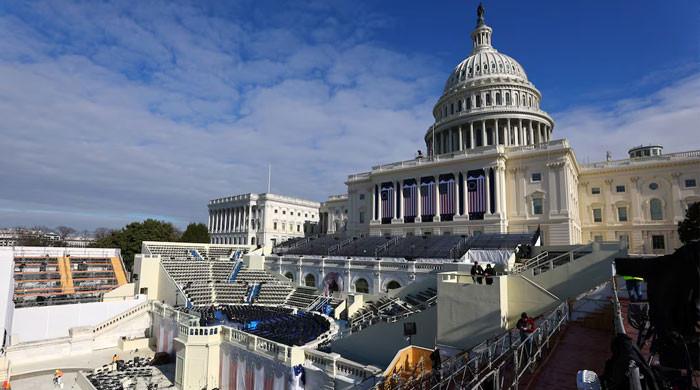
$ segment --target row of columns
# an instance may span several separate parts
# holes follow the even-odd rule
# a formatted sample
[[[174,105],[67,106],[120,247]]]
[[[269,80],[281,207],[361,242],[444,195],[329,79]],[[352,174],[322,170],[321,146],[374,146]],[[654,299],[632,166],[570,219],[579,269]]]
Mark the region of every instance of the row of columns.
[[[434,138],[435,148],[430,147],[429,150],[435,149],[437,154],[461,151],[468,149],[473,149],[477,147],[477,140],[481,139],[478,146],[499,145],[512,146],[531,145],[550,141],[551,127],[539,121],[505,118],[505,124],[502,128],[500,124],[504,119],[490,119],[470,122],[453,128],[445,129],[436,133]],[[491,139],[489,142],[489,134],[491,134]]]
[[[485,208],[485,215],[490,215],[494,214],[505,215],[506,192],[505,189],[506,183],[504,166],[499,164],[490,166],[484,168],[485,176],[486,197]],[[466,171],[451,172],[455,179],[454,194],[455,203],[453,216],[463,216],[469,219],[469,212],[467,182],[468,176]],[[423,176],[418,178],[405,179],[398,182],[393,182],[396,196],[395,202],[398,201],[398,215],[395,215],[396,207],[395,203],[392,204],[394,218],[402,221],[405,217],[404,213],[403,194],[403,183],[407,180],[415,180],[417,189],[417,195],[416,222],[420,222],[420,218],[422,215],[422,205],[421,180],[427,177]],[[373,215],[373,220],[378,221],[382,221],[382,204],[380,194],[376,192],[381,190],[381,185],[373,187],[373,199],[377,211],[376,215]],[[436,186],[436,193],[434,197],[435,203],[435,210],[434,221],[438,221],[441,214],[438,183],[440,175],[435,176],[426,176],[433,178]],[[490,170],[493,170],[494,190],[492,195],[490,190],[491,186],[491,179]],[[460,197],[459,174],[462,173],[462,184],[463,192]],[[495,203],[493,206],[494,212],[491,212],[492,196]],[[463,205],[463,211],[460,213],[460,199]],[[396,188],[397,183],[399,188]]]
[[[252,205],[233,207],[218,209],[210,209],[208,226],[211,233],[225,233],[250,231],[251,229],[252,218],[249,217],[253,214]]]

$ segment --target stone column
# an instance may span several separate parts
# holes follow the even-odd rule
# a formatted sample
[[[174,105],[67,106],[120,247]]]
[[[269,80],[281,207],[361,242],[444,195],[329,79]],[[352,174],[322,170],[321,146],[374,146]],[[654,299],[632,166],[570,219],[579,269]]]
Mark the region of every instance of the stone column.
[[[488,143],[487,135],[486,130],[486,121],[484,120],[481,121],[482,125],[482,146],[486,146]]]
[[[247,235],[249,235],[252,230],[252,205],[248,204],[247,209],[247,214],[248,214],[247,218],[247,222],[246,226],[247,230]],[[250,239],[248,237],[247,239],[248,243],[250,243]]]
[[[379,198],[379,195],[377,191],[377,187],[373,185],[372,188],[372,192],[371,213],[371,220],[377,220],[378,214],[377,214]]]
[[[415,222],[420,222],[421,220],[422,212],[421,191],[421,186],[420,177],[415,179],[416,181],[416,188],[417,202]]]
[[[525,145],[524,139],[525,137],[525,132],[523,128],[522,119],[519,119],[518,127],[519,135],[519,145]]]
[[[396,190],[398,205],[398,213],[396,217],[396,218],[401,220],[401,222],[403,222],[404,214],[403,193],[402,189],[403,183],[402,181],[398,181],[397,184],[397,192]]]
[[[671,206],[670,210],[672,214],[671,214],[670,218],[665,219],[670,220],[675,224],[676,224],[684,219],[683,208],[681,202],[681,190],[682,186],[680,177],[682,176],[681,172],[675,172],[670,175],[672,176],[671,183]],[[667,243],[672,245],[667,245],[667,248],[673,248],[673,244],[667,239]]]
[[[381,185],[380,185],[376,187],[378,192],[377,193],[377,199],[376,197],[377,205],[377,219],[378,221],[382,221],[382,203],[381,194],[382,190]]]
[[[463,151],[465,148],[464,149],[463,130],[462,126],[461,124],[458,128],[458,137],[459,145],[458,149],[459,151]]]
[[[505,171],[505,166],[500,164],[498,168],[499,178],[499,184],[500,188],[499,197],[500,200],[499,205],[499,212],[501,213],[502,219],[506,218],[507,211],[506,206],[507,196],[506,198],[507,193]]]
[[[208,231],[210,234],[212,231],[212,216],[210,208],[208,211],[208,221],[207,225]]]
[[[454,180],[454,216],[458,216],[461,215],[459,206],[460,202],[459,189],[460,184],[459,179],[459,172],[453,172]]]
[[[561,162],[555,161],[547,164],[548,172],[548,182],[549,202],[549,206],[550,214],[554,214],[559,213],[560,208],[559,207],[560,202],[559,197],[559,190],[557,180],[557,171],[561,165]]]
[[[473,122],[470,122],[469,124],[470,128],[469,129],[470,145],[470,149],[474,149],[475,147],[475,136]]]
[[[511,135],[512,130],[511,127],[510,118],[507,118],[507,130],[508,136],[507,134],[508,143],[509,145],[513,145],[512,138],[511,140],[512,134]]]
[[[493,129],[494,134],[493,137],[494,141],[494,145],[499,145],[499,134],[498,121],[497,119],[493,121],[495,125]]]
[[[491,207],[490,175],[490,169],[491,168],[487,167],[484,169],[485,173],[486,199],[486,210],[485,214],[487,215],[491,215]]]
[[[463,173],[462,183],[464,192],[463,191],[463,196],[462,198],[464,206],[464,211],[463,215],[468,219],[469,219],[469,214],[468,195],[468,191],[467,184],[468,174],[465,170]]]
[[[434,176],[435,183],[434,187],[434,191],[435,197],[434,196],[435,206],[435,212],[434,221],[440,221],[441,210],[440,207],[440,203],[439,178],[439,174],[438,176]]]

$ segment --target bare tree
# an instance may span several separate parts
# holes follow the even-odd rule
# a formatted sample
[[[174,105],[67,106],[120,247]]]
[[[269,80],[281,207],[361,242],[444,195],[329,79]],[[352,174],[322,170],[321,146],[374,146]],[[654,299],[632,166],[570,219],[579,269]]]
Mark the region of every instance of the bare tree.
[[[75,233],[76,231],[74,228],[66,226],[60,226],[56,227],[56,229],[61,239],[64,240],[71,234]]]
[[[112,231],[113,230],[108,228],[102,227],[100,227],[95,229],[94,234],[94,238],[97,240],[101,239],[109,235]]]

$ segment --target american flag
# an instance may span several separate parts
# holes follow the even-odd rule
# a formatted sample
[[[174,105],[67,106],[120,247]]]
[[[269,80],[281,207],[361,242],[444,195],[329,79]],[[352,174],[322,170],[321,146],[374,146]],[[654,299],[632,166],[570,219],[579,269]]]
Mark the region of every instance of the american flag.
[[[394,204],[393,200],[394,196],[394,189],[392,184],[387,185],[383,185],[381,191],[381,197],[382,219],[389,218],[393,218],[393,209],[392,205]]]
[[[440,212],[443,215],[453,215],[455,212],[455,179],[450,177],[449,179],[441,179],[439,183],[439,190]]]
[[[404,183],[403,188],[403,197],[404,217],[416,217],[417,211],[417,188],[416,183],[412,181],[413,182],[408,183]]]
[[[468,211],[471,213],[484,213],[486,210],[486,203],[485,178],[483,174],[476,176],[469,175],[467,180],[468,198]]]
[[[435,184],[434,179],[430,181],[421,183],[421,211],[422,215],[427,216],[435,216]]]

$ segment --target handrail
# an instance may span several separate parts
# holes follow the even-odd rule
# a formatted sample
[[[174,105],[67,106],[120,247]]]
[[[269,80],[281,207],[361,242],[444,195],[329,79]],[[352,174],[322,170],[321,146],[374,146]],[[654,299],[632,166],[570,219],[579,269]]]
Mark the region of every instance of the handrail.
[[[440,382],[430,387],[432,389],[457,388],[481,388],[478,386],[488,379],[497,375],[503,377],[502,372],[508,359],[513,359],[515,363],[515,374],[511,376],[516,389],[520,378],[535,361],[541,358],[543,348],[555,334],[557,334],[568,320],[569,314],[567,302],[563,302],[555,309],[539,324],[538,328],[521,342],[517,336],[513,337],[511,329],[491,343],[487,341],[462,354],[457,355],[443,362],[443,371],[449,372]],[[502,388],[509,388],[509,385]],[[534,345],[537,349],[533,350]]]
[[[568,263],[575,260],[574,255],[578,253],[591,253],[593,244],[589,244],[584,246],[576,248],[570,251],[566,252],[551,259],[547,259],[543,254],[545,253],[549,256],[549,252],[545,251],[539,255],[523,264],[521,266],[514,269],[513,273],[521,273],[529,269],[533,269],[541,266],[545,264],[549,265],[548,271],[558,266],[556,262],[565,257],[570,260],[564,263]]]

